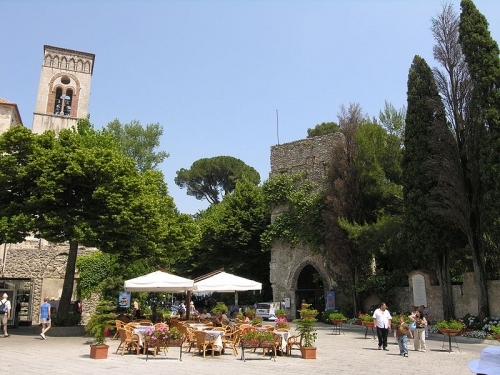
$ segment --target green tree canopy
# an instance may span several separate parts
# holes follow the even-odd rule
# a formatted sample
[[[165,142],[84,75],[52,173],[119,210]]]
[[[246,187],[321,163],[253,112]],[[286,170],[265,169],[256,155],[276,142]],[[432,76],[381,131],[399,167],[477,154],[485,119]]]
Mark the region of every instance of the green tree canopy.
[[[182,188],[187,188],[187,194],[193,196],[199,200],[206,199],[210,204],[219,203],[225,195],[234,191],[237,181],[245,178],[254,185],[260,184],[260,175],[254,168],[249,166],[239,159],[229,156],[216,156],[218,157],[200,159],[194,162],[190,169],[182,169],[176,172],[175,183]]]
[[[332,133],[339,131],[339,126],[337,123],[333,122],[323,122],[323,123],[316,125],[314,128],[310,129],[312,128],[307,129],[307,134],[308,132],[307,138],[315,137],[316,136],[320,136]]]
[[[263,289],[269,291],[270,287],[269,280],[269,271],[270,253],[268,249],[263,249],[260,240],[262,234],[270,221],[270,216],[264,201],[262,189],[245,178],[236,183],[235,191],[225,196],[219,204],[211,206],[200,214],[196,221],[201,231],[201,239],[191,260],[193,277],[211,272],[222,267],[228,272],[234,273],[240,276],[255,280],[263,283]]]
[[[125,156],[117,146],[109,132],[97,132],[87,120],[79,120],[77,129],[62,130],[57,137],[50,130],[41,135],[36,135],[21,127],[12,128],[0,137],[0,161],[6,168],[2,170],[0,199],[5,202],[12,200],[13,204],[0,209],[1,225],[7,226],[9,239],[31,231],[40,237],[52,242],[69,242],[70,248],[60,306],[60,313],[68,312],[73,288],[75,267],[79,244],[98,247],[107,253],[119,253],[124,258],[156,256],[164,252],[164,248],[176,235],[168,231],[186,218],[179,219],[172,198],[167,195],[167,187],[160,172],[149,170],[142,174],[136,169],[134,160]],[[23,190],[8,190],[9,185],[16,186],[18,181]],[[21,222],[17,233],[13,225],[17,222]]]
[[[115,119],[106,126],[104,130],[111,133],[113,138],[125,155],[134,159],[139,171],[143,172],[147,170],[154,169],[170,155],[164,151],[155,152],[154,150],[159,147],[160,143],[159,139],[163,133],[163,129],[159,123],[153,124],[149,124],[144,127],[136,119],[127,124],[121,124],[119,120]]]

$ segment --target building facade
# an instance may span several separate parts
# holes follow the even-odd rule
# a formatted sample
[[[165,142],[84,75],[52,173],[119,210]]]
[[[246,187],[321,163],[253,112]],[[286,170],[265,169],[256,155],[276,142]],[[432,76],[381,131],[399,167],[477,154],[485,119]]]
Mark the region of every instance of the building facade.
[[[29,237],[20,244],[0,244],[0,294],[7,293],[12,304],[11,325],[30,325],[39,323],[39,308],[44,297],[49,297],[55,311],[57,311],[58,301],[61,295],[69,249],[69,244],[53,244],[41,239]],[[45,45],[42,66],[33,119],[32,129],[34,133],[40,134],[51,129],[57,134],[63,129],[69,129],[77,125],[78,118],[87,118],[89,105],[91,80],[93,71],[95,54]],[[0,99],[0,135],[11,127],[22,123],[17,105],[4,99]],[[97,249],[81,247],[77,250],[79,255],[89,254]],[[74,293],[73,300],[78,299]],[[75,275],[76,281],[79,275]]]

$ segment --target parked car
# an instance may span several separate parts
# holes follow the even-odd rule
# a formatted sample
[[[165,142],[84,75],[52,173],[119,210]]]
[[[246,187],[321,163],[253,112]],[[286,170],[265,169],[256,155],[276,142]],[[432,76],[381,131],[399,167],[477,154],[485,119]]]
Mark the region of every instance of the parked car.
[[[263,303],[258,303],[257,305],[256,312],[255,316],[264,320],[276,320],[277,318],[274,312],[280,308],[280,303],[278,302],[265,302]]]

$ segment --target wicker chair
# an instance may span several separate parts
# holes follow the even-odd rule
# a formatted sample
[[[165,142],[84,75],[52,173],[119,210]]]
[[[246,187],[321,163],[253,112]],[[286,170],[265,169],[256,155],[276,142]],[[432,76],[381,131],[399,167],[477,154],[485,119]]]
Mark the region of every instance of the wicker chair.
[[[287,339],[286,355],[290,357],[292,349],[300,349],[302,346],[302,336],[300,335],[293,335]]]
[[[215,343],[215,337],[210,335],[207,335],[205,332],[201,331],[195,331],[196,339],[196,349],[198,349],[198,353],[203,352],[203,356],[204,358],[207,350],[211,350],[211,355],[214,356]]]

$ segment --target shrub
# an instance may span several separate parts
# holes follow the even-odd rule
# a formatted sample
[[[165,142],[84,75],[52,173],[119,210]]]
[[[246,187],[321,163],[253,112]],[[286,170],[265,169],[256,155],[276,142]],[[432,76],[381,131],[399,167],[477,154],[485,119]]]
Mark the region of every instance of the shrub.
[[[81,320],[81,315],[80,313],[68,314],[61,314],[55,313],[50,315],[51,321],[51,325],[57,327],[62,327],[77,326],[80,324]]]

